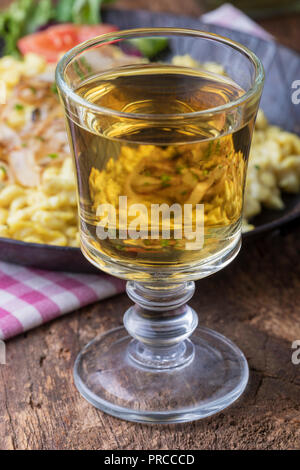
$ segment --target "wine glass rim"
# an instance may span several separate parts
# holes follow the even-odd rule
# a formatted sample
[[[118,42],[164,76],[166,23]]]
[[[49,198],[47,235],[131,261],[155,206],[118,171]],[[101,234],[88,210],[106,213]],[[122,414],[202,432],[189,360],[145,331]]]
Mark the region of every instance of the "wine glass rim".
[[[186,119],[209,115],[230,110],[242,105],[252,98],[255,94],[260,93],[264,80],[264,69],[261,60],[250,49],[243,45],[226,37],[213,33],[194,29],[165,27],[139,28],[117,31],[97,36],[78,45],[66,52],[57,64],[55,76],[58,87],[61,93],[73,101],[73,102],[94,112],[128,119],[143,120],[151,118],[151,120],[182,119]],[[160,114],[154,114],[134,113],[119,111],[109,108],[97,105],[87,100],[78,94],[65,80],[64,75],[67,66],[77,57],[83,54],[86,50],[113,42],[140,37],[151,36],[157,36],[163,35],[168,36],[173,36],[178,35],[203,38],[229,46],[243,54],[251,61],[255,68],[255,79],[249,90],[233,100],[221,105],[203,110],[186,113]],[[115,70],[113,66],[111,70]]]

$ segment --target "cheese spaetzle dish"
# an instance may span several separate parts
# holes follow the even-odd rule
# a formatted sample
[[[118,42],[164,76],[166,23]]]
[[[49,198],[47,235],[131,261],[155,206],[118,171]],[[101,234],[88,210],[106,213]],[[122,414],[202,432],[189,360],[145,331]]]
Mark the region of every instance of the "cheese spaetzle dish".
[[[29,52],[21,61],[9,56],[0,59],[0,77],[6,85],[7,97],[5,105],[0,105],[1,120],[0,125],[0,236],[30,242],[64,246],[79,246],[79,237],[77,221],[76,183],[65,128],[63,110],[58,97],[54,79],[54,66],[47,64],[42,57]],[[248,220],[262,211],[263,207],[281,209],[285,206],[282,199],[282,191],[295,193],[300,191],[300,138],[296,135],[269,124],[262,111],[259,110],[251,149],[248,167],[244,209],[244,230],[254,228]],[[179,56],[172,61],[177,65],[190,66],[200,66],[190,56]],[[143,171],[134,171],[136,177],[130,188],[137,193]],[[103,175],[93,174],[90,183],[96,200],[98,196],[95,184]],[[210,71],[218,73],[222,72],[217,64],[208,63],[202,65]],[[141,165],[142,154],[131,157],[132,164]],[[110,186],[106,183],[106,192],[113,196],[114,186],[118,184],[117,180]]]

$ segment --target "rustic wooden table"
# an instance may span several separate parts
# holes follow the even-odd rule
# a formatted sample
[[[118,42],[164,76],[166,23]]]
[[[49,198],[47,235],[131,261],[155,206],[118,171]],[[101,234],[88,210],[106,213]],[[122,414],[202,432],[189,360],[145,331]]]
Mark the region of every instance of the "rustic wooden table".
[[[7,365],[0,366],[1,385],[0,390],[0,449],[268,449],[300,449],[300,365],[293,365],[291,360],[293,340],[300,339],[299,307],[300,303],[300,268],[299,264],[300,230],[287,235],[274,234],[244,246],[240,255],[228,268],[212,277],[197,283],[197,291],[190,304],[199,312],[200,321],[228,336],[240,346],[248,359],[251,371],[250,382],[244,395],[236,404],[214,417],[200,421],[181,425],[148,426],[125,422],[101,413],[83,400],[73,385],[72,370],[75,357],[84,344],[96,335],[121,324],[123,310],[131,303],[124,294],[83,309],[12,340],[7,343]],[[300,50],[300,16],[293,16],[265,20],[260,23],[285,44]],[[196,1],[185,0],[184,7],[180,0],[119,0],[119,7],[149,8],[197,16],[203,11]]]

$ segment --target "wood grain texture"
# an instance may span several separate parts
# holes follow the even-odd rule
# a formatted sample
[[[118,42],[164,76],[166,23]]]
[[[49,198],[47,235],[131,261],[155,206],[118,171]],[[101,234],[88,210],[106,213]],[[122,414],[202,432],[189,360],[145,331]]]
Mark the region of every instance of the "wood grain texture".
[[[83,400],[73,385],[72,368],[77,352],[96,335],[121,324],[123,311],[130,303],[129,299],[124,295],[88,307],[12,340],[7,345],[7,366],[0,366],[1,380],[0,442],[2,449],[208,449],[300,449],[300,367],[291,363],[291,342],[300,338],[299,306],[300,302],[300,268],[298,263],[300,246],[300,230],[285,237],[275,235],[244,246],[238,259],[222,272],[197,283],[197,291],[190,304],[199,312],[200,322],[221,332],[237,343],[245,353],[251,369],[250,382],[245,394],[235,405],[214,417],[197,422],[182,425],[150,426],[128,423],[109,416],[97,410]]]
[[[300,365],[293,365],[291,360],[293,340],[300,339],[300,268],[299,263],[300,229],[285,236],[274,234],[244,246],[240,255],[231,265],[221,272],[197,283],[197,291],[190,304],[199,312],[200,322],[226,335],[238,344],[244,352],[250,364],[250,382],[244,395],[236,404],[216,416],[201,421],[180,425],[149,426],[130,423],[113,418],[97,410],[83,400],[73,385],[72,368],[77,352],[94,336],[122,323],[122,313],[131,302],[124,294],[80,310],[7,342],[7,365],[0,365],[0,449],[260,449],[300,449]],[[191,0],[185,0],[183,12],[180,0],[153,0],[149,3],[141,0],[120,0],[119,6],[126,7],[150,8],[194,15],[200,13],[197,3]],[[276,26],[277,20],[268,20],[268,30],[275,34],[281,29]],[[291,28],[299,46],[299,16],[297,20],[298,30]]]

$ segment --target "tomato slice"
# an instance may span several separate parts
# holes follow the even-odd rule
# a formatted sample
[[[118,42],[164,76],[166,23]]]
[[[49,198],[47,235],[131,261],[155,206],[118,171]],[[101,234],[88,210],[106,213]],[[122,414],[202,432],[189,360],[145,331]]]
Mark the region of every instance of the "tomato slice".
[[[83,42],[97,36],[118,30],[118,27],[114,25],[108,24],[101,24],[99,25],[83,25],[79,27],[78,32],[79,43]]]
[[[77,27],[71,24],[67,24],[63,25],[55,25],[43,31],[31,34],[22,38],[18,41],[18,46],[23,55],[24,54],[31,52],[44,56],[48,62],[56,62],[62,53],[78,44],[78,34]]]
[[[71,24],[54,25],[50,27],[40,33],[48,37],[51,44],[58,50],[67,50],[72,47],[78,43],[78,26]]]
[[[118,30],[116,26],[107,24],[95,25],[85,25],[63,24],[58,24],[50,27],[43,31],[31,34],[22,38],[18,41],[18,46],[23,55],[24,54],[31,52],[41,55],[49,62],[57,62],[60,56],[65,52],[80,43],[99,35]]]

